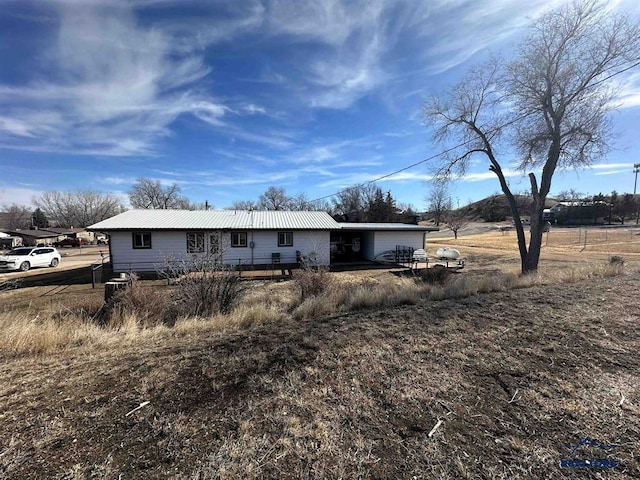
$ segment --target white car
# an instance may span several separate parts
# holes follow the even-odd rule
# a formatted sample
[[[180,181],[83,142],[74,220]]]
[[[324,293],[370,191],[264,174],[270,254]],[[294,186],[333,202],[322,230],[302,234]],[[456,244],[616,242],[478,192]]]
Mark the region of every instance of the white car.
[[[15,270],[26,271],[33,267],[55,267],[60,263],[61,257],[58,251],[52,247],[20,247],[12,250],[5,254],[0,256],[0,272],[3,272]]]

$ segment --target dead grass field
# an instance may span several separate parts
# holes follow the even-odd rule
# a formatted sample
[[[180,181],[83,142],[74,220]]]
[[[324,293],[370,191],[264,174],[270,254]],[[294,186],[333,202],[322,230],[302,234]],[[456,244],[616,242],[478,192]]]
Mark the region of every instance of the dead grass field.
[[[605,261],[615,255],[623,256],[626,263],[633,268],[640,267],[640,228],[629,227],[624,229],[596,228],[552,228],[548,234],[544,234],[541,256],[541,271],[552,271],[565,268],[572,265],[590,264],[594,262]],[[456,240],[449,238],[428,239],[428,254],[435,257],[435,249],[442,245],[448,245],[459,249],[464,257],[469,260],[468,265],[471,270],[497,267],[502,270],[518,272],[519,268],[517,242],[516,234],[514,230],[503,232],[497,231],[486,233],[461,236]]]
[[[637,455],[640,432],[640,337],[638,330],[640,275],[634,252],[624,252],[626,271],[616,276],[607,264],[608,252],[544,250],[541,276],[522,279],[510,274],[518,270],[515,246],[499,234],[432,241],[457,246],[468,260],[468,271],[455,276],[449,285],[415,289],[397,306],[388,307],[370,291],[391,297],[408,288],[410,281],[387,270],[335,273],[338,284],[317,302],[313,299],[294,308],[291,282],[257,283],[234,316],[179,321],[174,327],[142,328],[134,322],[109,330],[79,321],[81,310],[92,311],[99,306],[103,291],[80,285],[32,288],[0,293],[0,323],[10,343],[11,319],[28,322],[35,335],[47,328],[43,348],[2,350],[0,358],[0,479],[39,479],[138,478],[142,479],[329,478],[485,479],[640,478],[640,462]],[[615,469],[575,469],[559,467],[562,459],[616,460]],[[361,310],[323,315],[323,309],[350,291],[349,308]],[[572,453],[570,449],[587,436],[612,447],[609,451],[586,445]],[[160,281],[146,288],[167,289]],[[58,332],[67,332],[51,345]]]

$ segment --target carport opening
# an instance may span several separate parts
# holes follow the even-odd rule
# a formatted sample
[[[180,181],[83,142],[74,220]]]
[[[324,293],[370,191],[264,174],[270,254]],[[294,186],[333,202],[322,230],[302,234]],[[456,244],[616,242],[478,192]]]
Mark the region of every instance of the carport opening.
[[[363,233],[355,231],[351,232],[345,231],[331,233],[330,238],[330,260],[331,264],[358,263],[366,260],[363,255]]]

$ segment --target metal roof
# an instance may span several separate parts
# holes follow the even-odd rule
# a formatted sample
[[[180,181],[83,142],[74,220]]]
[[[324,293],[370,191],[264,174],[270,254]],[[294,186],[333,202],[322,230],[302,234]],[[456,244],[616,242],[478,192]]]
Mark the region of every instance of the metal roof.
[[[60,234],[46,230],[25,229],[15,230],[2,230],[14,236],[28,236],[34,238],[54,238],[59,236]]]
[[[247,230],[335,230],[340,229],[340,225],[327,213],[322,211],[257,211],[235,210],[130,210],[90,226],[87,230],[108,232],[122,230]]]
[[[421,225],[397,223],[351,223],[341,222],[339,224],[342,230],[389,231],[423,231],[421,232],[439,231],[439,227]]]

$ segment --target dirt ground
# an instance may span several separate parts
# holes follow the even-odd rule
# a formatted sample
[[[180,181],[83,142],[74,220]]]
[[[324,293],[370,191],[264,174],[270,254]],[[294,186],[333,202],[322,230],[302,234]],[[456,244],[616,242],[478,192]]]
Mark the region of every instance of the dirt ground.
[[[639,478],[638,440],[640,436],[640,337],[638,330],[640,275],[635,271],[625,276],[556,286],[538,287],[300,322],[291,321],[210,335],[187,335],[167,343],[145,342],[115,351],[98,349],[94,354],[29,357],[6,360],[0,364],[0,477],[10,479],[141,478],[408,478],[510,478]],[[567,468],[585,459],[616,468]]]

